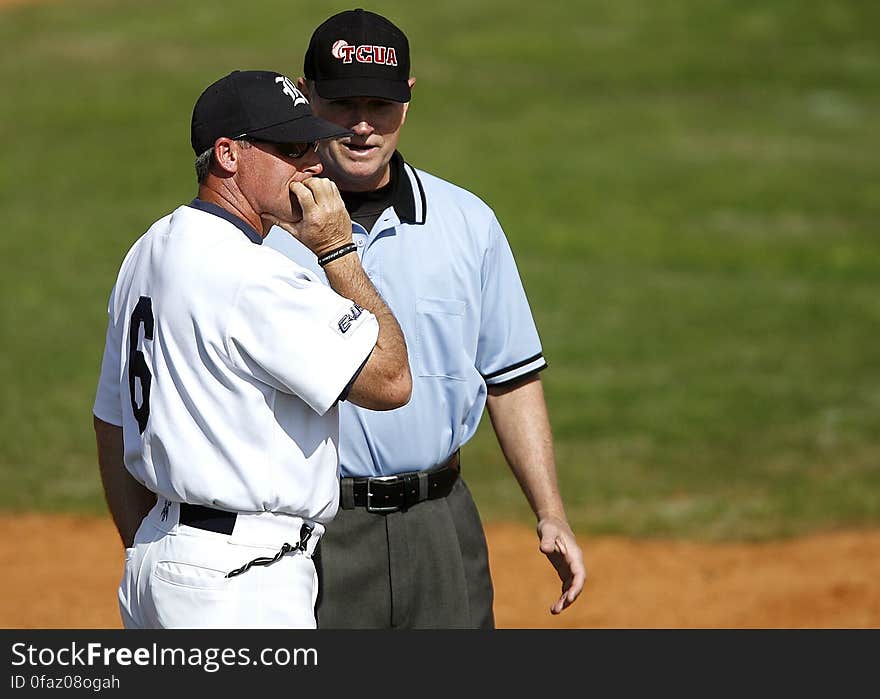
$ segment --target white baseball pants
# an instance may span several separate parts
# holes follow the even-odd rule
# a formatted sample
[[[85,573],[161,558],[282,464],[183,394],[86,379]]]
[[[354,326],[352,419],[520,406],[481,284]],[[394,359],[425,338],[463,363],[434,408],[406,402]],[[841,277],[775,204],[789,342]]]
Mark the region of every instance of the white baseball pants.
[[[124,571],[118,592],[120,611],[126,629],[177,628],[316,628],[314,608],[318,590],[318,580],[311,556],[323,531],[322,524],[313,523],[314,530],[305,550],[288,553],[269,566],[253,566],[241,574],[230,578],[225,575],[257,558],[275,556],[284,543],[296,546],[303,520],[297,517],[268,513],[238,514],[231,536],[177,523],[180,505],[160,499],[140,525],[133,547],[126,549]]]

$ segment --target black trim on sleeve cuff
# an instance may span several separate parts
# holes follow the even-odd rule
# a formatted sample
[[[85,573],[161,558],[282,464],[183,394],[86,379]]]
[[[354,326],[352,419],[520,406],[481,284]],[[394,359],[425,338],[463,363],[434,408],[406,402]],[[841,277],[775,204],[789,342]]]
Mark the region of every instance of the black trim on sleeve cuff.
[[[531,357],[496,371],[483,375],[483,379],[487,382],[492,378],[509,372],[533,362],[542,357],[542,353],[540,352]]]
[[[548,367],[546,362],[541,366],[536,368],[526,373],[507,380],[495,383],[487,383],[488,388],[502,387],[512,385],[533,377]]]

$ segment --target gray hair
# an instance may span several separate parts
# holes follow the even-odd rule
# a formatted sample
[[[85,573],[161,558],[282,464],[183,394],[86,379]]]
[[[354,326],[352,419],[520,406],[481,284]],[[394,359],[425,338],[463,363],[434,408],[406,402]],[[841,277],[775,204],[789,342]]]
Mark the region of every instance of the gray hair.
[[[198,183],[202,184],[209,174],[211,165],[213,161],[213,146],[200,154],[195,161],[195,170]],[[247,140],[241,139],[236,139],[236,142],[240,144],[243,148],[247,148],[251,145]]]
[[[198,183],[201,184],[205,181],[209,172],[213,156],[213,146],[201,153],[195,160],[195,170]]]

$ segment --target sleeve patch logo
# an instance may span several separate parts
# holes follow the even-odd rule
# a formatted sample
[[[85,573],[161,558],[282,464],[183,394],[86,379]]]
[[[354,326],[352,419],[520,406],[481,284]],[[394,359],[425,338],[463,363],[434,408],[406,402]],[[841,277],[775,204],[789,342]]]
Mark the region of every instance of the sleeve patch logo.
[[[337,327],[342,334],[346,333],[351,329],[358,319],[362,316],[364,309],[354,302],[348,312],[337,321]]]

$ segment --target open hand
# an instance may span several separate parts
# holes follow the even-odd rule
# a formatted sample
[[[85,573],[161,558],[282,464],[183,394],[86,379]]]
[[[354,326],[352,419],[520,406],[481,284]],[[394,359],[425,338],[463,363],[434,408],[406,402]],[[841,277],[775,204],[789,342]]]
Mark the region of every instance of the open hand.
[[[570,527],[565,520],[558,517],[545,517],[538,522],[537,533],[540,540],[540,551],[546,555],[556,571],[562,583],[562,594],[550,609],[552,614],[559,614],[576,600],[582,589],[586,579],[586,573],[581,550]]]

